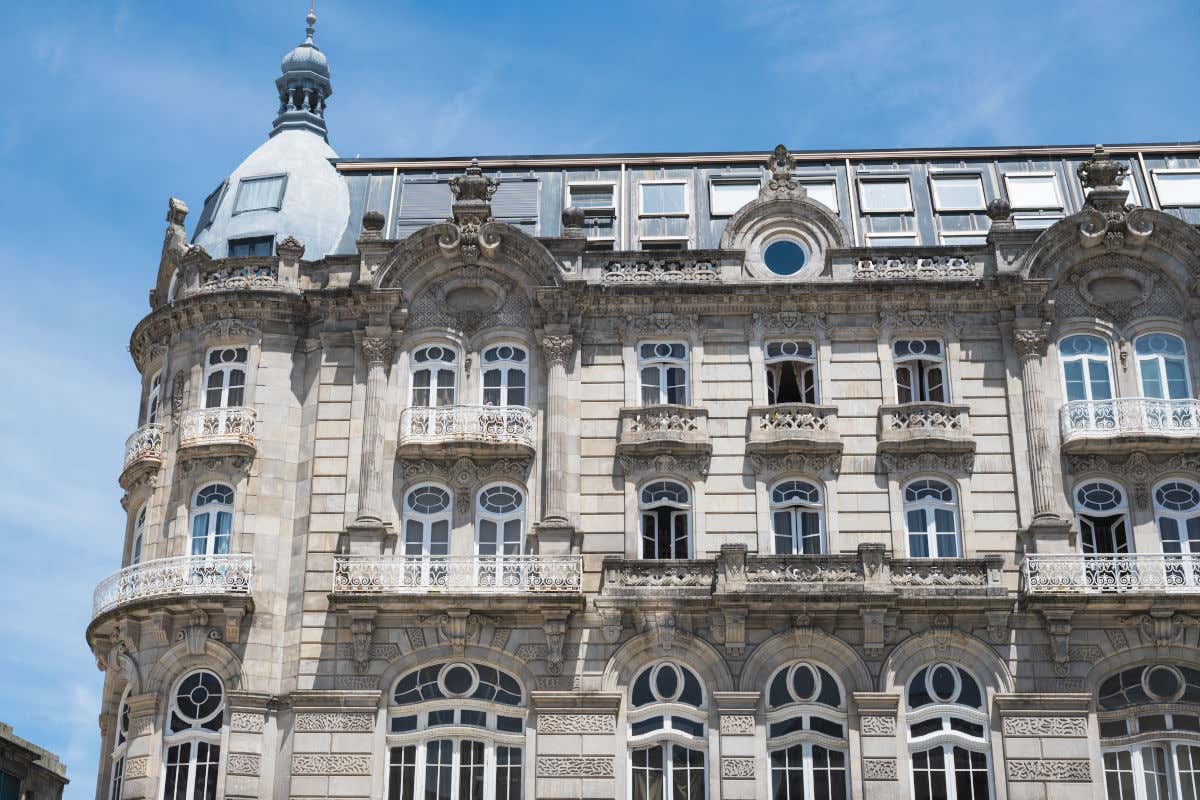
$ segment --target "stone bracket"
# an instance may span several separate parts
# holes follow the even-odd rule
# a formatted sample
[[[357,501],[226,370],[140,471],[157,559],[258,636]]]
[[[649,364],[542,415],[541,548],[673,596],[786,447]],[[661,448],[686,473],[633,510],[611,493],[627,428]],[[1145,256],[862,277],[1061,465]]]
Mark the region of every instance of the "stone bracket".
[[[348,613],[352,638],[353,659],[355,671],[361,674],[367,671],[370,659],[370,646],[375,626],[376,610],[353,610]]]

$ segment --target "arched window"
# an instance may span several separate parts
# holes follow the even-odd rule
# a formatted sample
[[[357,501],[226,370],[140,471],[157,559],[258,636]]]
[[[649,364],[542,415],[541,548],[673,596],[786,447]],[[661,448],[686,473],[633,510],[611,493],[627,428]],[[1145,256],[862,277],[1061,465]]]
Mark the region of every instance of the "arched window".
[[[466,800],[520,800],[523,795],[523,744],[525,740],[525,705],[521,685],[510,675],[487,664],[452,662],[426,666],[403,675],[395,685],[389,716],[388,736],[389,760],[386,795],[391,800],[417,800],[421,798],[451,798]]]
[[[959,540],[958,508],[953,488],[943,482],[935,479],[919,479],[908,483],[904,488],[904,507],[909,556],[915,558],[953,558],[961,556]]]
[[[688,668],[672,662],[659,662],[642,669],[630,688],[629,709],[630,784],[632,800],[704,800],[706,796],[706,731],[707,709],[705,693],[699,678]]]
[[[805,341],[776,341],[767,343],[764,347],[764,360],[766,368],[768,404],[803,403],[814,404],[818,402],[817,379],[817,362],[813,343]]]
[[[775,553],[780,555],[801,554],[820,554],[825,552],[824,541],[823,503],[820,489],[813,483],[801,480],[787,480],[775,485],[771,492],[772,529]]]
[[[404,586],[416,587],[444,586],[447,578],[450,533],[452,520],[452,497],[448,490],[433,484],[423,484],[410,489],[405,496],[403,511],[405,569]]]
[[[1143,397],[1161,399],[1186,399],[1192,396],[1184,343],[1178,336],[1164,333],[1151,333],[1136,337],[1134,346]]]
[[[1086,554],[1121,554],[1130,552],[1128,505],[1124,492],[1117,486],[1108,482],[1095,481],[1081,484],[1075,491],[1075,502],[1081,540],[1081,551]]]
[[[484,488],[478,493],[476,515],[478,570],[478,586],[521,586],[522,555],[524,551],[525,496],[523,490],[508,484],[496,484]]]
[[[845,696],[834,675],[820,666],[803,661],[780,668],[768,683],[767,702],[768,747],[770,760],[771,796],[774,800],[845,800],[848,796],[848,752]]]
[[[1163,552],[1167,554],[1179,553],[1190,554],[1200,554],[1200,488],[1188,481],[1172,480],[1159,485],[1154,491],[1154,510]]]
[[[227,347],[209,350],[206,361],[205,394],[205,408],[237,407],[244,405],[248,355],[248,349],[244,347]]]
[[[158,422],[162,390],[161,382],[162,380],[162,370],[155,372],[151,379],[147,398],[146,415],[145,424],[153,424]]]
[[[527,380],[528,358],[526,350],[520,347],[505,344],[486,348],[483,353],[482,390],[482,405],[495,406],[525,406],[527,402]]]
[[[1107,342],[1098,336],[1090,335],[1073,335],[1065,338],[1059,342],[1059,355],[1062,366],[1066,401],[1085,401],[1108,400],[1112,398],[1112,380],[1110,350]]]
[[[411,367],[412,381],[411,400],[410,405],[416,407],[437,407],[454,405],[456,401],[457,352],[446,346],[434,345],[418,349],[413,353]]]
[[[165,753],[163,800],[209,800],[217,796],[217,784],[220,759],[220,746],[225,710],[224,688],[218,676],[208,670],[197,670],[179,680],[171,696],[164,738]]]
[[[898,403],[929,402],[947,402],[948,395],[946,385],[944,348],[942,342],[936,339],[897,340],[893,345],[893,356]]]
[[[678,342],[652,342],[639,344],[639,370],[641,381],[642,406],[666,404],[686,405],[688,401],[688,350],[686,344]]]
[[[117,713],[116,726],[116,732],[113,749],[111,755],[111,774],[109,784],[110,791],[109,800],[122,800],[122,796],[125,773],[125,763],[128,745],[130,726],[130,714],[127,701],[129,693],[127,688],[122,696]]]
[[[133,532],[130,548],[129,564],[134,565],[140,563],[143,549],[147,507],[148,503],[143,503],[136,514],[134,523]]]
[[[191,546],[190,551],[192,555],[205,555],[226,554],[231,551],[231,535],[234,494],[233,489],[223,484],[210,484],[199,490],[194,497],[191,515]]]
[[[990,773],[988,751],[988,718],[983,691],[974,677],[960,667],[943,662],[919,669],[910,680],[907,690],[906,720],[915,800],[987,800],[990,796]]]
[[[639,496],[639,508],[641,519],[642,559],[685,559],[691,557],[690,534],[690,494],[687,488],[677,482],[669,480],[657,480],[644,485]]]
[[[1168,800],[1200,797],[1200,693],[1200,671],[1171,664],[1156,663],[1129,668],[1103,681],[1098,690],[1098,717],[1108,800]],[[1138,788],[1145,790],[1143,796],[1136,793]]]

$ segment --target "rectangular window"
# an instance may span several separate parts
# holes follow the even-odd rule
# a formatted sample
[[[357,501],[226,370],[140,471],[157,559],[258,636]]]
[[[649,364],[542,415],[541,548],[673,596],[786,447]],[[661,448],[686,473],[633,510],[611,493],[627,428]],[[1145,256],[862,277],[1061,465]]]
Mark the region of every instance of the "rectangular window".
[[[505,177],[500,180],[500,184],[491,200],[493,216],[497,221],[515,226],[532,236],[537,234],[538,215],[538,203],[540,182],[537,178],[527,177]]]
[[[913,211],[910,183],[907,178],[895,179],[859,178],[859,192],[861,209],[865,213],[907,213]]]
[[[1054,172],[1026,172],[1024,173],[1008,173],[1003,176],[1010,204],[1013,210],[1054,210],[1063,208],[1063,202]]]
[[[587,241],[587,248],[591,250],[609,250],[613,248],[616,239],[617,219],[615,200],[615,185],[611,183],[589,183],[569,184],[568,189],[567,205],[584,210],[584,228]]]
[[[147,401],[146,418],[146,424],[157,424],[161,399],[161,383],[162,375],[161,370],[152,375]]]
[[[918,246],[918,233],[914,231],[912,232],[900,232],[870,233],[866,234],[867,246],[880,247],[902,246]]]
[[[645,249],[647,243],[670,242],[676,245],[685,244],[689,237],[689,207],[687,199],[687,185],[685,181],[649,181],[640,183],[639,230],[639,239]]]
[[[228,257],[232,258],[255,257],[270,257],[273,253],[274,236],[269,236],[228,240]]]
[[[680,342],[652,342],[639,344],[639,368],[641,383],[642,404],[646,406],[665,404],[686,405],[688,401],[688,371],[689,361],[687,344]]]
[[[1200,169],[1159,169],[1151,170],[1160,206],[1165,207],[1200,207]]]
[[[198,218],[195,231],[193,235],[193,243],[198,235],[212,225],[218,208],[228,183],[228,180],[224,181],[206,197],[200,216]]]
[[[710,202],[710,209],[712,217],[731,216],[747,204],[757,199],[761,183],[757,180],[746,180],[712,179],[709,186]]]
[[[897,403],[904,404],[918,402],[947,402],[944,369],[944,351],[940,340],[928,339],[924,340],[900,340],[893,343],[893,351],[897,398]]]
[[[1014,227],[1017,229],[1030,229],[1039,230],[1048,228],[1063,218],[1061,214],[1013,214]]]
[[[278,211],[281,207],[286,185],[286,175],[279,175],[254,178],[242,179],[239,184],[234,205],[233,214],[264,210]]]
[[[822,204],[835,214],[840,213],[840,207],[836,182],[832,180],[816,180],[812,181],[800,180],[799,183],[805,187],[808,197]]]
[[[982,178],[978,175],[934,175],[930,177],[933,204],[936,211],[983,211],[986,207]]]
[[[941,240],[941,244],[953,246],[958,245],[979,245],[986,244],[987,240],[987,231],[947,231],[943,230],[939,234]]]

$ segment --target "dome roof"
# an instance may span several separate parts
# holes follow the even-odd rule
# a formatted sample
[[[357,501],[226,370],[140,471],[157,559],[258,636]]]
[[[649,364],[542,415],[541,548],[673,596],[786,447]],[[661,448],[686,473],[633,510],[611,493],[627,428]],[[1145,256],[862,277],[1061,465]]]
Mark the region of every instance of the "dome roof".
[[[305,130],[280,130],[242,162],[225,183],[209,215],[211,220],[201,219],[202,228],[193,239],[215,258],[229,257],[229,241],[271,236],[276,242],[290,235],[305,245],[304,260],[318,260],[333,251],[340,239],[349,218],[349,194],[346,182],[329,161],[338,155],[322,137]],[[274,179],[266,192],[263,184],[246,184],[257,178]],[[251,197],[258,207],[249,209]]]
[[[326,56],[313,42],[313,36],[316,19],[315,13],[311,10],[306,18],[307,26],[307,32],[306,41],[297,46],[285,55],[281,63],[281,73],[286,74],[290,72],[303,71],[314,72],[326,78],[330,77],[328,62]]]

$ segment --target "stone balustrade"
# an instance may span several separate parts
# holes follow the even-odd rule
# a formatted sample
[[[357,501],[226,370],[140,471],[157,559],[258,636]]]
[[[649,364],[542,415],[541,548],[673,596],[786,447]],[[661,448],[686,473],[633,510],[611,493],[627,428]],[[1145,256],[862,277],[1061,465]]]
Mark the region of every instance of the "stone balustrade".
[[[248,595],[252,592],[253,557],[245,554],[219,554],[215,555],[192,555],[147,561],[124,568],[101,581],[95,590],[93,600],[93,619],[113,609],[140,601],[156,598],[181,598],[200,595]]]
[[[296,291],[296,287],[284,285],[279,279],[279,266],[278,259],[251,258],[232,258],[210,263],[212,267],[200,275],[197,293],[201,294],[225,291],[254,290]]]
[[[472,556],[462,557],[401,555],[378,557],[341,556],[336,558],[332,592],[339,595],[435,594],[502,594],[519,595],[531,593],[579,593],[582,585],[582,561],[579,555]]]
[[[454,405],[437,407],[409,407],[402,412],[398,447],[402,454],[414,456],[429,455],[455,455],[509,457],[531,456],[535,448],[536,435],[535,416],[529,408],[521,406]]]
[[[140,427],[126,440],[123,465],[119,484],[126,489],[142,476],[161,467],[164,453],[165,429],[162,424],[150,423]]]
[[[1084,400],[1065,403],[1060,410],[1060,423],[1063,451],[1067,453],[1103,453],[1128,452],[1152,444],[1159,450],[1180,450],[1195,446],[1200,439],[1200,399],[1169,400],[1146,398],[1119,398],[1107,400]]]
[[[841,452],[842,446],[837,423],[837,407],[802,403],[791,403],[750,408],[750,425],[747,451],[751,453],[770,454],[781,454],[789,452]]]
[[[973,452],[976,446],[972,437],[968,405],[933,402],[916,402],[880,406],[878,424],[879,448],[885,452]]]
[[[256,448],[255,440],[256,410],[248,407],[215,408],[197,409],[186,412],[181,416],[179,446],[181,454],[200,456],[224,454],[253,456]]]
[[[1023,592],[1032,595],[1115,595],[1145,593],[1200,594],[1200,555],[1194,554],[1033,554],[1026,557],[1022,566]]]
[[[687,454],[706,455],[712,451],[709,437],[707,411],[699,407],[666,404],[637,407],[627,407],[620,410],[620,421],[617,446],[617,454]]]
[[[629,258],[620,258],[613,254],[599,268],[599,281],[604,284],[696,283],[713,283],[722,281],[720,258],[701,253],[681,254],[674,256],[648,259],[643,255],[630,254]]]

